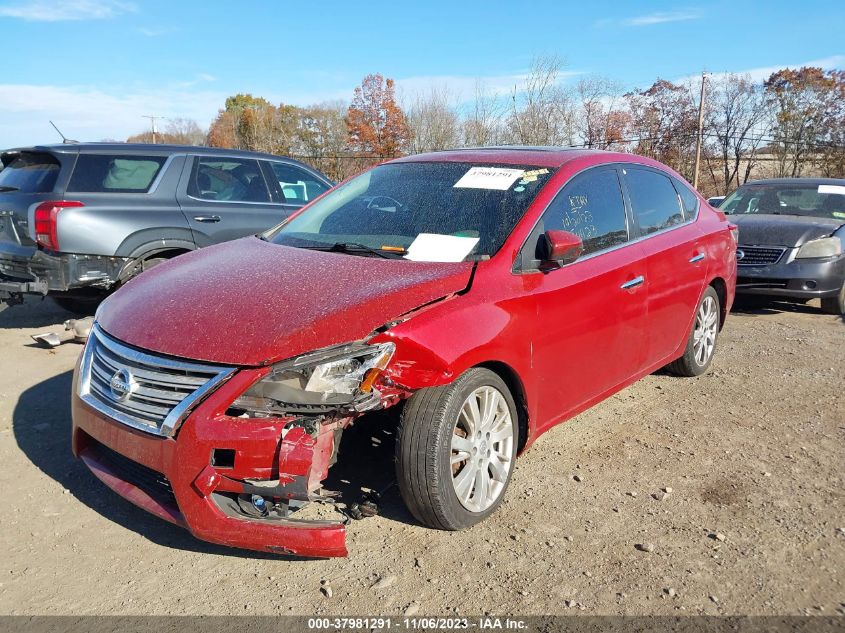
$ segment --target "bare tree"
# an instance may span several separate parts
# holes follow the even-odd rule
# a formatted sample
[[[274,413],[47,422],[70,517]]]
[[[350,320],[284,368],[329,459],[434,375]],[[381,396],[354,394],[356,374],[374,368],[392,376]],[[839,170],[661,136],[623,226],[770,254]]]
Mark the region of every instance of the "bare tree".
[[[197,122],[191,119],[179,118],[170,119],[163,131],[156,133],[156,142],[161,143],[191,145],[206,145],[207,132],[200,127]],[[131,136],[127,139],[127,142],[134,143],[153,143],[152,132],[146,131],[139,134]]]
[[[769,131],[770,116],[761,85],[756,83],[747,75],[728,74],[717,80],[710,82],[708,105],[705,117],[705,132],[707,140],[705,158],[711,172],[715,189],[721,193],[726,193],[746,182],[757,164],[759,151]],[[721,178],[715,175],[719,170]]]
[[[584,147],[602,149],[620,148],[628,122],[629,115],[624,107],[622,84],[613,80],[595,75],[591,75],[580,79],[576,87],[577,104],[576,102],[575,127],[576,135]]]
[[[568,145],[572,144],[574,113],[572,98],[561,84],[562,61],[555,56],[536,57],[527,76],[522,84],[515,87],[511,95],[507,124],[509,140],[515,143],[529,145]]]
[[[462,124],[464,144],[471,146],[486,146],[495,144],[501,141],[501,135],[503,107],[497,96],[489,90],[479,79],[475,85],[474,101]]]
[[[411,131],[410,151],[414,153],[446,149],[458,145],[460,141],[460,125],[459,116],[446,87],[439,88],[433,87],[428,94],[416,96],[414,102],[408,110],[407,120]]]

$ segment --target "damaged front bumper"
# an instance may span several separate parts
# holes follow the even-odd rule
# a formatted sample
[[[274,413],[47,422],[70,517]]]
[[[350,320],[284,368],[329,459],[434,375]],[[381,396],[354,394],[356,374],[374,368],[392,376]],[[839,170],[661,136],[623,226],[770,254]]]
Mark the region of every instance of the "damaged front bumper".
[[[263,370],[243,370],[235,374],[194,409],[171,438],[135,430],[95,410],[77,395],[78,366],[74,377],[73,414],[73,451],[103,483],[131,502],[164,519],[184,527],[199,539],[232,547],[310,557],[346,556],[345,521],[296,520],[296,508],[307,501],[331,502],[332,498],[322,495],[320,486],[336,456],[340,432],[352,418],[286,418],[246,419],[227,415],[229,404],[262,374]],[[255,494],[275,507],[264,513],[244,501]]]

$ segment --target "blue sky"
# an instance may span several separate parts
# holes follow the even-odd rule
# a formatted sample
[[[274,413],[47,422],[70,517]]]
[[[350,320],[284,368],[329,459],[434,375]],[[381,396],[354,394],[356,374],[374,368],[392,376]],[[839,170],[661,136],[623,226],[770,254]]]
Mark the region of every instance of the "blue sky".
[[[47,120],[53,119],[68,136],[81,140],[122,139],[147,127],[146,114],[192,118],[206,127],[227,95],[247,91],[274,101],[303,105],[333,99],[348,99],[363,76],[374,71],[395,78],[404,99],[433,85],[446,87],[459,98],[469,98],[477,77],[495,91],[507,92],[521,79],[535,55],[556,55],[566,61],[567,81],[575,81],[580,74],[601,74],[622,82],[627,87],[647,87],[657,76],[675,81],[702,72],[747,72],[762,78],[778,67],[811,64],[845,69],[845,2],[806,0],[801,2],[724,0],[683,3],[651,1],[523,2],[428,0],[424,2],[249,0],[0,0],[0,41],[4,55],[0,77],[0,148],[57,140]]]

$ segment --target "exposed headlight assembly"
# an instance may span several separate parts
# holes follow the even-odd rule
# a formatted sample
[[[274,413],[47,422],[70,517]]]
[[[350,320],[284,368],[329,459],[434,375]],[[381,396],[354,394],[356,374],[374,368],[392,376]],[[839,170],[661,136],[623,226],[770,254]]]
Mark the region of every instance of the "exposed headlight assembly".
[[[835,256],[842,253],[842,243],[839,237],[833,236],[809,241],[799,248],[796,259],[817,258],[822,258]]]
[[[373,383],[392,357],[395,349],[394,343],[369,344],[354,343],[324,349],[276,364],[267,375],[251,387],[231,405],[231,409],[242,412],[249,417],[265,417],[289,413],[316,413],[339,410],[362,411],[378,405],[378,394],[374,392]]]

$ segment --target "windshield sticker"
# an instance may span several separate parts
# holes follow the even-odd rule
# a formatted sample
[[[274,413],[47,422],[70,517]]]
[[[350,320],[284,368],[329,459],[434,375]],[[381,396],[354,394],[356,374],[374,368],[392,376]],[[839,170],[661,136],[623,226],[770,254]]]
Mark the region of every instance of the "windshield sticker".
[[[516,169],[492,167],[472,167],[452,186],[455,188],[472,188],[476,189],[505,190],[509,189],[512,184],[525,173],[523,169]]]
[[[418,235],[408,248],[405,258],[412,261],[439,262],[460,262],[468,255],[479,241],[479,237],[470,237],[423,233]]]
[[[845,195],[845,186],[841,185],[827,185],[823,184],[818,186],[818,194],[826,194]]]
[[[519,183],[520,185],[524,185],[528,184],[537,180],[538,176],[549,173],[549,169],[543,168],[544,169],[539,169],[527,171],[523,172],[523,176]]]

